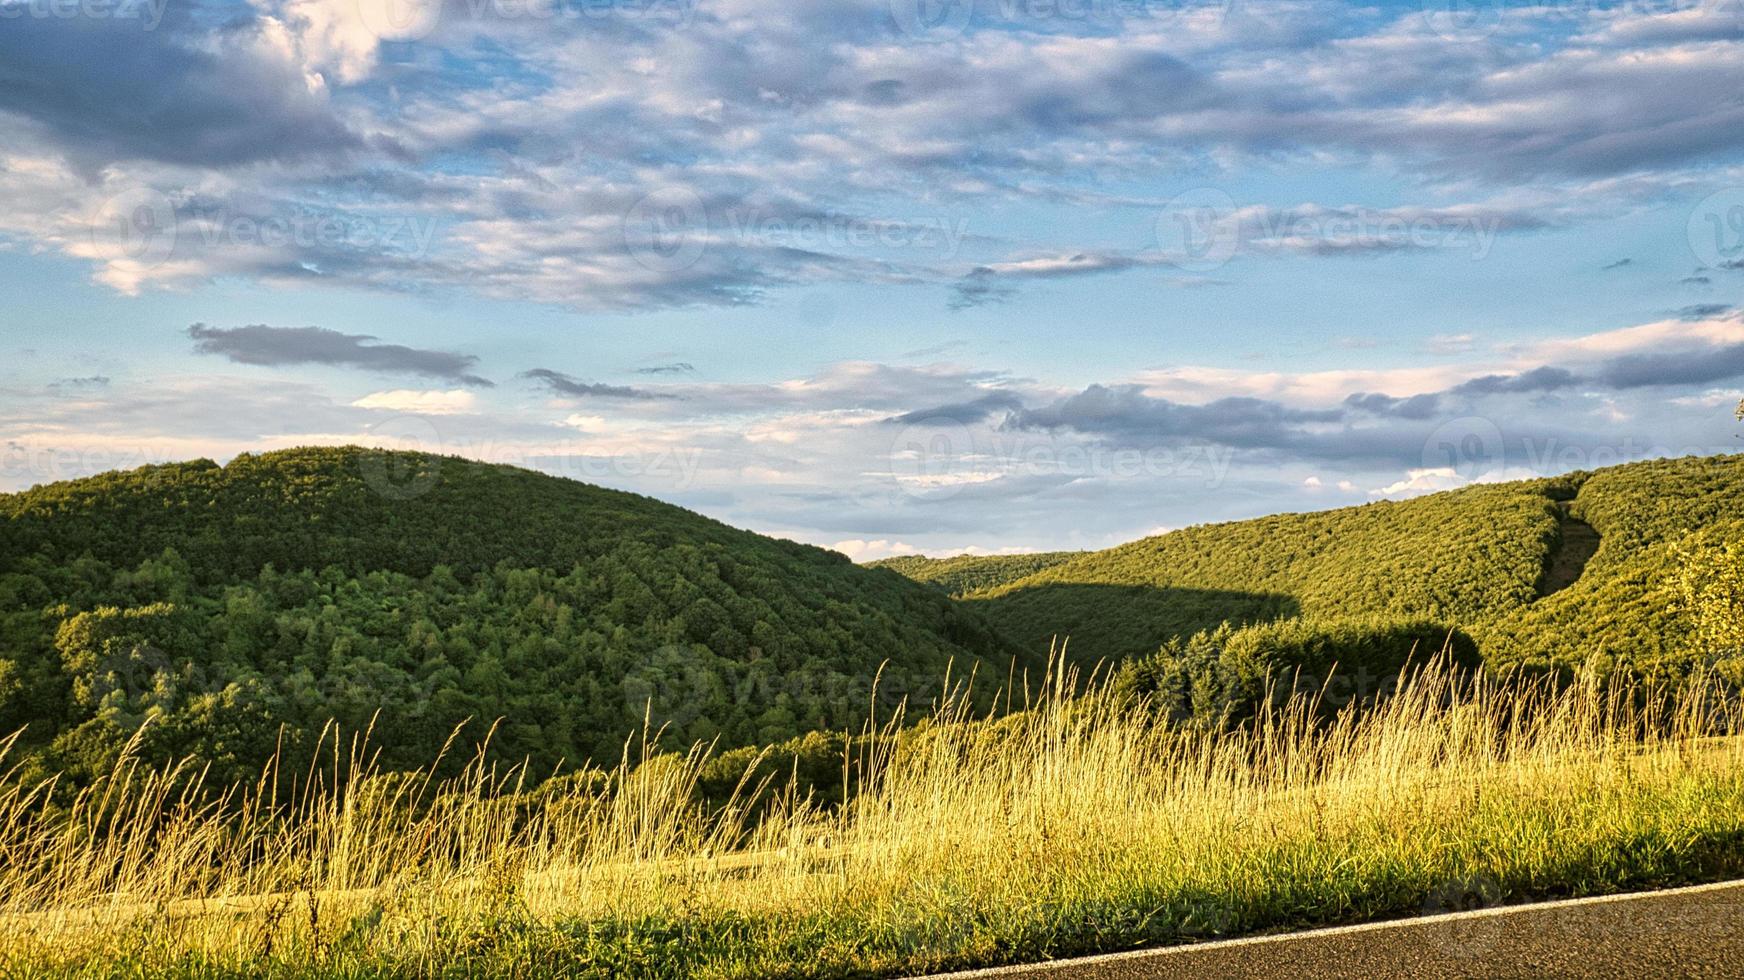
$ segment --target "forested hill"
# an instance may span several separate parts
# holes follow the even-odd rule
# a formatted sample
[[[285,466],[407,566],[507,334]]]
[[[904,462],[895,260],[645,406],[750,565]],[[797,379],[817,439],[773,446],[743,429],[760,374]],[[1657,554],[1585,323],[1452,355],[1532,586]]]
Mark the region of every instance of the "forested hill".
[[[868,567],[888,568],[918,582],[933,586],[956,598],[1013,582],[1078,556],[1084,552],[1055,552],[989,556],[961,555],[948,558],[932,558],[924,556],[902,556],[867,562]]]
[[[84,773],[104,766],[146,719],[145,749],[155,759],[198,753],[228,775],[245,774],[274,750],[282,723],[294,748],[332,717],[353,730],[371,722],[387,766],[428,763],[454,724],[471,716],[479,732],[501,717],[493,748],[538,770],[614,757],[648,712],[674,745],[718,737],[727,745],[780,740],[810,730],[857,726],[869,708],[872,678],[887,661],[879,687],[884,700],[936,692],[948,670],[1007,676],[1013,651],[971,610],[889,571],[857,567],[838,553],[746,532],[651,499],[522,470],[435,456],[350,449],[308,449],[144,468],[0,495],[0,730],[29,726],[24,747],[46,767]]]
[[[1053,561],[1038,570],[1025,569],[1026,556],[976,559],[975,575],[990,585],[962,591],[966,604],[981,609],[1013,642],[1032,647],[1066,636],[1079,660],[1116,659],[1155,652],[1166,641],[1218,626],[1297,618],[1320,620],[1377,615],[1425,618],[1470,632],[1487,663],[1571,666],[1626,663],[1651,671],[1689,659],[1688,618],[1678,614],[1675,585],[1689,552],[1744,541],[1744,456],[1723,456],[1649,461],[1547,479],[1479,486],[1402,501],[1196,527]],[[906,559],[893,566],[933,583],[944,568],[925,559]]]
[[[1573,496],[1574,482],[1482,486],[1400,502],[1387,501],[1326,512],[1276,515],[1253,520],[1193,527],[1091,553],[968,597],[1014,638],[1032,644],[1067,635],[1078,656],[1119,659],[1156,650],[1166,640],[1230,622],[1238,624],[1289,618],[1370,614],[1421,616],[1463,625],[1531,601],[1544,557],[1556,534],[1555,496]]]

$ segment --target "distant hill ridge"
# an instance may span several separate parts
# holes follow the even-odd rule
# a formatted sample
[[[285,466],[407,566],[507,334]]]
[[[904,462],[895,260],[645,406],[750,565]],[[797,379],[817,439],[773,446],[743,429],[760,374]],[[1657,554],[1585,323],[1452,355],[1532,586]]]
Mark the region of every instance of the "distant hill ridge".
[[[945,558],[934,558],[923,556],[899,556],[865,563],[870,567],[888,568],[916,581],[935,587],[954,597],[960,597],[1013,582],[1084,554],[1076,551],[1060,551],[991,556],[962,555]]]
[[[1649,670],[1677,666],[1687,655],[1687,623],[1675,613],[1668,589],[1678,570],[1678,547],[1744,539],[1744,455],[1645,461],[1544,479],[1482,485],[1400,501],[1192,527],[1095,552],[975,558],[963,569],[959,559],[902,558],[884,564],[960,596],[1021,647],[1038,648],[1067,636],[1078,659],[1120,659],[1152,652],[1167,640],[1219,626],[1297,617],[1322,619],[1380,614],[1429,618],[1467,630],[1490,665],[1563,666],[1624,662]]]

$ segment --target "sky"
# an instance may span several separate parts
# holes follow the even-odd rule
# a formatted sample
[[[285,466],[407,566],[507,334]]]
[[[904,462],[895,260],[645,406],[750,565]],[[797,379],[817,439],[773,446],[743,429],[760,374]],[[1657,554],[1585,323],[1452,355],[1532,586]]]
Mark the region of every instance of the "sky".
[[[1744,347],[1744,0],[1455,0],[1358,5],[1297,0],[0,0],[0,491],[149,463],[325,444],[391,445],[513,464],[657,497],[742,527],[835,548],[855,558],[1101,547],[1194,523],[1341,506],[1669,455],[1741,451]]]

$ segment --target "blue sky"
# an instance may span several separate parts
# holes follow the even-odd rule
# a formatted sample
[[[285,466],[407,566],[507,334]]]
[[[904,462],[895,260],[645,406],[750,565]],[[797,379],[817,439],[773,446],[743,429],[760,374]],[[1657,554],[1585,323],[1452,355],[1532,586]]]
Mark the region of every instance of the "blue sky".
[[[416,447],[529,466],[668,499],[735,524],[838,548],[854,556],[1100,546],[1200,521],[1336,506],[1660,455],[1736,451],[1744,337],[1744,0],[1469,0],[1361,6],[1293,0],[861,0],[767,3],[740,0],[0,0],[0,491],[140,463],[327,442]]]

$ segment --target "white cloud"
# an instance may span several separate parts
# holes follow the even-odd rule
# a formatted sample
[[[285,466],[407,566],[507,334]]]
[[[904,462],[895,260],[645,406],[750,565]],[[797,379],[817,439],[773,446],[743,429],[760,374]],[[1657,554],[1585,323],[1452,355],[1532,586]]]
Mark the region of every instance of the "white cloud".
[[[1724,315],[1693,321],[1671,319],[1568,338],[1553,339],[1512,346],[1505,349],[1519,359],[1539,363],[1588,362],[1619,355],[1640,352],[1656,353],[1671,349],[1688,350],[1744,343],[1744,320],[1732,315]]]
[[[352,402],[351,406],[365,409],[423,415],[448,415],[477,414],[478,402],[474,393],[466,390],[423,390],[397,389],[372,393]]]
[[[881,539],[873,540],[850,539],[835,542],[830,548],[846,555],[857,563],[891,557],[918,554],[920,549],[904,542]]]
[[[1474,335],[1467,333],[1460,334],[1444,334],[1432,336],[1427,340],[1426,345],[1430,352],[1441,355],[1450,355],[1470,352],[1476,345],[1476,339]]]
[[[331,73],[337,82],[351,84],[366,79],[376,65],[379,44],[385,40],[416,40],[437,26],[443,0],[290,0],[283,4],[282,13],[289,44],[295,47],[312,71]]]
[[[1722,406],[1732,406],[1744,401],[1744,389],[1719,389],[1715,388],[1697,395],[1675,397],[1669,400],[1670,404],[1682,407],[1710,409]]]
[[[943,558],[962,556],[987,557],[1010,556],[1036,553],[1036,548],[1025,546],[1010,546],[986,547],[975,545],[969,545],[961,547],[947,548],[929,552],[931,556]]]
[[[1370,495],[1378,497],[1411,496],[1459,488],[1470,482],[1450,466],[1407,470],[1406,478],[1370,491]]]
[[[1140,371],[1131,377],[1149,396],[1196,404],[1232,396],[1271,398],[1296,406],[1325,405],[1358,393],[1384,393],[1398,398],[1444,391],[1472,378],[1492,374],[1513,375],[1547,365],[1579,369],[1622,355],[1706,350],[1744,343],[1744,319],[1728,314],[1697,321],[1670,319],[1576,336],[1504,345],[1481,351],[1471,335],[1433,338],[1447,354],[1468,353],[1472,356],[1429,366],[1415,365],[1393,368],[1338,369],[1300,372],[1264,371],[1189,365]]]
[[[1141,371],[1133,379],[1144,386],[1146,395],[1190,403],[1201,403],[1231,396],[1274,398],[1294,405],[1323,404],[1360,392],[1382,392],[1400,397],[1443,390],[1471,376],[1473,368],[1470,364],[1378,369],[1342,369],[1304,372],[1252,371],[1212,367],[1190,366]]]

